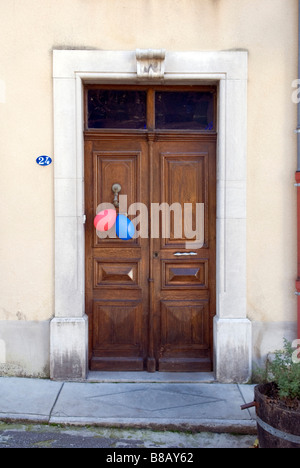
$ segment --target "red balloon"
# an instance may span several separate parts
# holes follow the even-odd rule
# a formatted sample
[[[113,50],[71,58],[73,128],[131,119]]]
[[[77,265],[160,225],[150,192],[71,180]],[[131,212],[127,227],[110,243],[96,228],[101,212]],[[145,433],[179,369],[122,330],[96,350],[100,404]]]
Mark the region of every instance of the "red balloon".
[[[103,232],[103,231],[107,231],[112,228],[115,223],[117,214],[115,209],[106,209],[101,211],[95,216],[94,221],[94,225],[97,230]]]

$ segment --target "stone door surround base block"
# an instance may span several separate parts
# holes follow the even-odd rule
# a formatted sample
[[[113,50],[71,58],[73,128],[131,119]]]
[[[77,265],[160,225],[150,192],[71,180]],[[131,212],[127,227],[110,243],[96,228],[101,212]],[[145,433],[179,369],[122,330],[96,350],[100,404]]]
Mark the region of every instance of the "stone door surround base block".
[[[55,318],[51,321],[50,328],[50,351],[51,355],[50,368],[50,374],[52,378],[57,380],[80,379],[85,379],[87,375],[87,363],[88,321],[86,315],[81,318]]]

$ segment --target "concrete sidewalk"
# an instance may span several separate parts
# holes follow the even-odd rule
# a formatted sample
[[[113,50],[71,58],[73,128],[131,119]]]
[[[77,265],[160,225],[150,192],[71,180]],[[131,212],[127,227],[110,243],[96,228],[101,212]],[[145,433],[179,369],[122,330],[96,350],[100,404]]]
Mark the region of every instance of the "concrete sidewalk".
[[[51,424],[92,425],[111,427],[153,428],[163,430],[225,432],[245,434],[256,434],[255,410],[242,410],[240,406],[254,399],[253,385],[227,384],[215,383],[210,375],[203,382],[203,374],[175,374],[157,373],[153,374],[141,373],[91,373],[85,382],[64,382],[38,379],[7,377],[0,377],[0,420],[41,422]]]

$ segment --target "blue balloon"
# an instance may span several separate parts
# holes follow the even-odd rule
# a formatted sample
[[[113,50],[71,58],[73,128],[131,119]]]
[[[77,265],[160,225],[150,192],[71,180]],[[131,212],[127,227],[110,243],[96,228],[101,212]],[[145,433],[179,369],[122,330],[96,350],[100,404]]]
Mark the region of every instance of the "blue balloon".
[[[134,236],[135,230],[133,223],[124,215],[120,214],[117,216],[116,223],[116,233],[119,238],[123,240],[128,240],[132,238]]]

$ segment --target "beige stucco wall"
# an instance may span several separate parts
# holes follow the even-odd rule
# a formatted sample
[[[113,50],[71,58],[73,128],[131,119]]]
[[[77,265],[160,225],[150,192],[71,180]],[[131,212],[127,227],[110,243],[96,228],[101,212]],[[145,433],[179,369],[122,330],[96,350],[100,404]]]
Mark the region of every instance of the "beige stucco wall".
[[[164,48],[168,50],[218,50],[245,49],[249,51],[248,116],[247,269],[249,319],[256,321],[292,322],[296,320],[296,303],[294,283],[296,274],[296,213],[294,179],[296,164],[296,138],[293,132],[296,125],[296,106],[292,101],[292,82],[297,76],[297,0],[0,0],[0,120],[1,124],[0,155],[1,164],[0,179],[1,194],[0,211],[1,226],[0,239],[0,320],[47,320],[53,315],[54,273],[54,259],[53,166],[40,168],[34,160],[41,154],[53,156],[52,62],[52,50],[58,48],[85,48],[115,50],[134,50],[138,48]]]

